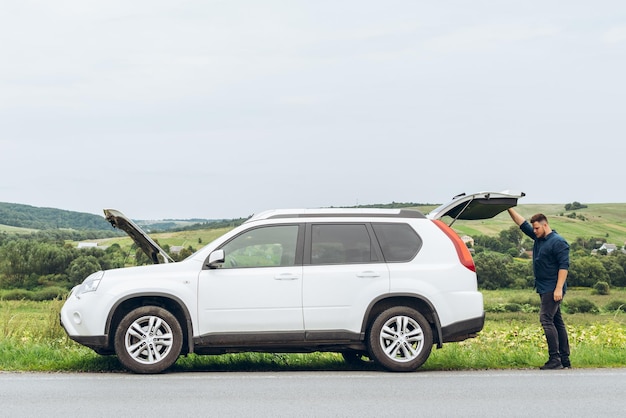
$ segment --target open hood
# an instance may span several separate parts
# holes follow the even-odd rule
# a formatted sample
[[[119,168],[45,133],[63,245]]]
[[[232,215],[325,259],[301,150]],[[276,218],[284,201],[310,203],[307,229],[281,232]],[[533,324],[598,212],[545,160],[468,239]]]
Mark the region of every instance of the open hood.
[[[525,193],[521,192],[501,191],[503,192],[481,192],[470,194],[463,193],[456,196],[449,202],[444,204],[433,210],[425,216],[431,219],[439,219],[447,215],[452,218],[451,226],[457,219],[466,220],[472,220],[489,219],[508,209],[517,205],[518,199],[525,196]]]
[[[131,220],[122,213],[114,209],[104,209],[105,218],[114,227],[124,231],[130,236],[138,247],[142,249],[147,256],[151,259],[154,264],[174,262],[174,260],[160,247],[138,226]]]

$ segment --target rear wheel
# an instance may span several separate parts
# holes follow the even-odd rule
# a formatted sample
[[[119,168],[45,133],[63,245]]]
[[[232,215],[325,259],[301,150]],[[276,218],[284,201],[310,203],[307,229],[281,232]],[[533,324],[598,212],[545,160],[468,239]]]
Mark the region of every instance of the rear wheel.
[[[122,365],[133,372],[145,374],[162,372],[171,366],[177,359],[181,351],[183,334],[179,323],[175,316],[165,309],[155,306],[144,306],[135,309],[127,314],[118,325],[115,336],[115,351]]]
[[[370,328],[368,338],[368,345],[372,356],[381,366],[390,371],[415,371],[426,361],[430,354],[433,342],[432,331],[429,323],[417,310],[407,307],[400,306],[390,308],[384,311],[376,317]]]

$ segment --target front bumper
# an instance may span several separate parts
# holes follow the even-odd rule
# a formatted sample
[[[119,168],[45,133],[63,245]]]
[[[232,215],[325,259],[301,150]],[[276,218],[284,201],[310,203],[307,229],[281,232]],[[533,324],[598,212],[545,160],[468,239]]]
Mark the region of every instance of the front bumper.
[[[109,339],[107,335],[89,336],[73,335],[68,330],[63,319],[63,311],[59,315],[59,321],[61,326],[64,330],[70,339],[82,345],[92,349],[99,354],[112,354],[113,352],[109,344]]]

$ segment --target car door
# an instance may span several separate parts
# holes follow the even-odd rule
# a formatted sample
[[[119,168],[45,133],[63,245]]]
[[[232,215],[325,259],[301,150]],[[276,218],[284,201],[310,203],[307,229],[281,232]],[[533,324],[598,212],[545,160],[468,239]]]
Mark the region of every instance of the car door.
[[[286,332],[285,338],[302,338],[303,332],[302,303],[302,226],[295,224],[283,224],[251,228],[236,236],[221,247],[225,254],[225,258],[221,268],[202,270],[199,277],[198,292],[198,311],[200,335],[216,333],[266,333],[267,338],[273,338],[271,332]]]
[[[303,305],[304,323],[308,340],[315,339],[338,338],[337,332],[359,333],[365,311],[370,302],[380,295],[389,292],[389,273],[373,237],[371,226],[367,223],[316,223],[307,225],[304,266],[303,271]]]

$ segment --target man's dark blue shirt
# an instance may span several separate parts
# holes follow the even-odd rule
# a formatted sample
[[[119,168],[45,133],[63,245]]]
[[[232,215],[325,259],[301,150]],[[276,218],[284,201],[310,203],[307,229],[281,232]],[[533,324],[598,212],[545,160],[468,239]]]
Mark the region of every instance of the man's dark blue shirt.
[[[539,294],[553,292],[556,287],[558,276],[558,271],[562,269],[569,270],[569,245],[565,239],[554,230],[549,234],[542,238],[537,238],[532,227],[528,221],[524,221],[520,226],[521,231],[534,240],[533,253],[533,268],[535,279],[535,286]],[[566,288],[566,284],[563,285],[563,294],[565,294]]]

